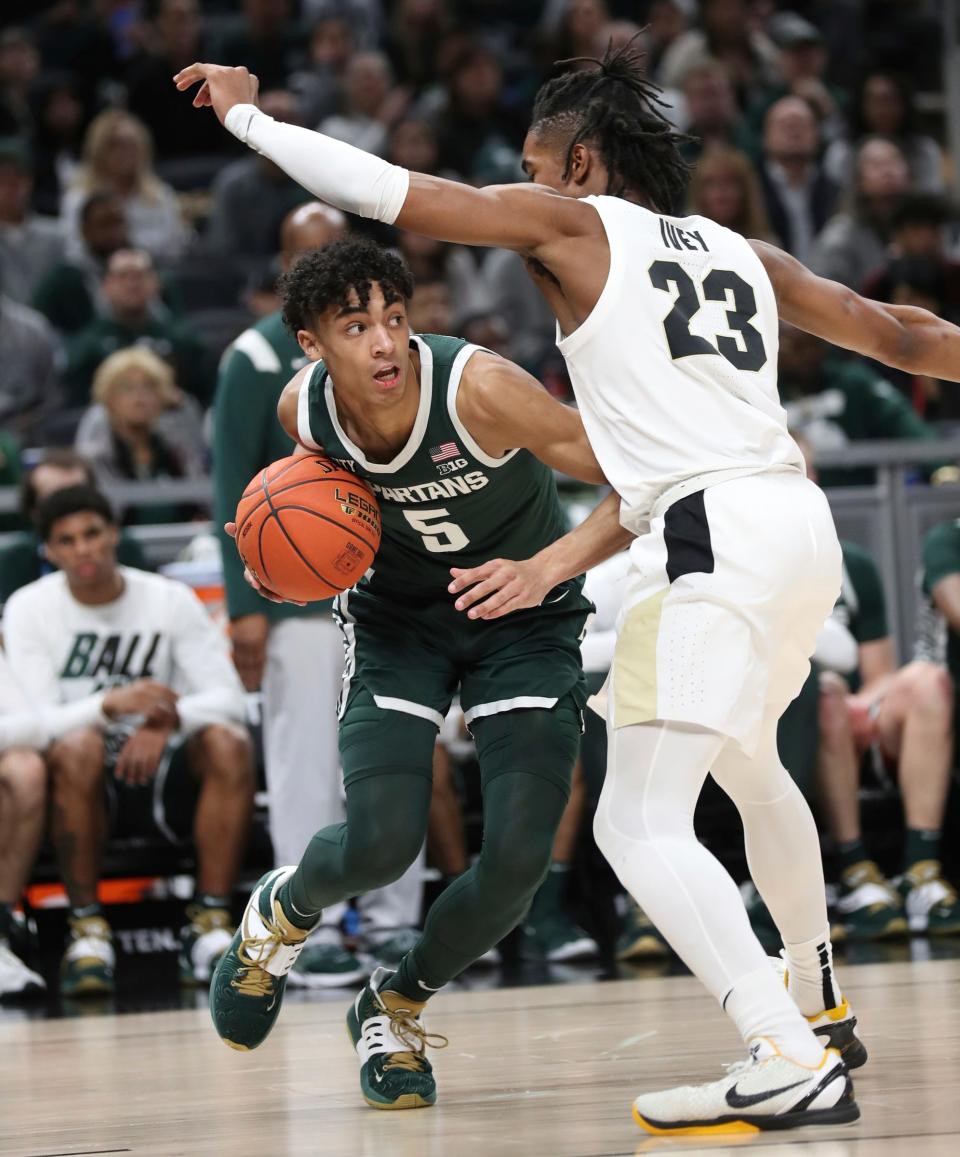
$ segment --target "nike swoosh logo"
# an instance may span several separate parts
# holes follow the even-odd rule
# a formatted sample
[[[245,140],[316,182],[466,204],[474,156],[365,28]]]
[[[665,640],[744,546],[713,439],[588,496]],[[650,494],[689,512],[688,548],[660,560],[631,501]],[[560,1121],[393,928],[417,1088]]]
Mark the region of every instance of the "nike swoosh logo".
[[[374,1081],[377,1083],[382,1083],[383,1077],[381,1073],[374,1073]]]
[[[726,1100],[729,1106],[736,1109],[741,1109],[750,1107],[772,1099],[781,1094],[805,1084],[807,1080],[800,1080],[789,1085],[772,1090],[768,1090],[755,1094],[739,1094],[735,1086],[726,1092]]]
[[[417,984],[423,989],[427,991],[434,992],[439,991],[442,986],[433,987],[426,985],[423,981],[418,979]]]
[[[569,593],[569,588],[568,588],[555,598],[547,600],[545,600],[543,605],[552,605],[557,603],[567,596]]]

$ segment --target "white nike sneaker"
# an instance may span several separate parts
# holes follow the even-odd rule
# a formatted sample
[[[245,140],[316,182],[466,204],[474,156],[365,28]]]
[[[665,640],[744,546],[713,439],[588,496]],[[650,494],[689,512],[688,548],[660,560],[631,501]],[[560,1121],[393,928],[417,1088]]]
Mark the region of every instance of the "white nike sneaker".
[[[663,1135],[728,1134],[797,1128],[809,1125],[836,1125],[856,1121],[860,1115],[847,1069],[836,1050],[827,1050],[817,1067],[804,1066],[780,1054],[771,1042],[762,1037],[751,1045],[749,1059],[730,1066],[724,1079],[700,1086],[684,1086],[635,1098],[632,1117],[645,1132]]]
[[[840,1005],[805,1018],[825,1048],[837,1049],[849,1070],[862,1067],[868,1059],[867,1049],[856,1031],[858,1021],[848,1001],[842,997]],[[783,980],[784,985],[788,987],[789,975],[785,958],[785,950],[781,950],[781,956],[768,958]]]
[[[42,976],[30,969],[10,948],[6,940],[0,938],[0,1000],[22,998],[40,994],[46,991],[46,984]]]

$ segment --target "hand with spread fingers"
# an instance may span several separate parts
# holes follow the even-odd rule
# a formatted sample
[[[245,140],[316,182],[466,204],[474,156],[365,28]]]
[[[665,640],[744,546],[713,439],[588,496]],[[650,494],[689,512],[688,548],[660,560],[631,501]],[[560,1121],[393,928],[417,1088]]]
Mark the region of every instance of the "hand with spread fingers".
[[[467,569],[451,568],[453,580],[448,587],[450,594],[464,593],[455,601],[456,610],[467,611],[467,617],[474,619],[492,620],[516,611],[539,606],[555,584],[533,559],[519,561],[502,559],[495,559],[476,567]]]
[[[236,104],[257,104],[259,85],[258,78],[242,66],[233,67],[214,64],[195,63],[181,70],[173,79],[178,90],[184,92],[199,82],[200,86],[194,97],[193,104],[195,108],[212,107],[220,122],[224,123],[227,113]]]

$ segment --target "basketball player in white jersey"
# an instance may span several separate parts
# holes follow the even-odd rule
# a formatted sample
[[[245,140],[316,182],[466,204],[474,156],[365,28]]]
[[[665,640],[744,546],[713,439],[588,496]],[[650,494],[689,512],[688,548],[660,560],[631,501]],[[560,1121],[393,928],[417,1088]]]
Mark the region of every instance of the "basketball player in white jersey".
[[[840,551],[826,500],[805,476],[799,451],[787,432],[776,389],[777,315],[829,341],[911,372],[955,381],[960,375],[960,331],[923,310],[869,302],[843,286],[818,278],[776,247],[746,240],[701,217],[678,218],[689,174],[636,55],[628,48],[546,83],[539,92],[523,158],[531,184],[478,189],[401,169],[322,134],[275,122],[255,108],[257,81],[245,69],[195,64],[174,78],[181,91],[201,82],[194,105],[211,106],[229,130],[321,199],[345,210],[450,242],[505,247],[519,252],[553,310],[582,417],[602,469],[622,500],[621,521],[638,536],[608,692],[609,762],[595,836],[626,887],[733,1020],[749,1048],[748,1059],[717,1082],[639,1096],[633,1105],[636,1122],[652,1133],[753,1130],[852,1121],[859,1116],[845,1062],[829,1044],[841,1046],[852,1066],[867,1058],[834,978],[818,839],[810,811],[778,758],[776,721],[804,681],[815,638],[840,589]],[[733,799],[742,815],[751,873],[784,938],[789,987],[770,965],[753,935],[734,882],[694,836],[693,813],[703,782],[710,772]],[[451,587],[470,616],[493,618],[536,602],[536,578],[522,562],[496,561],[456,577]]]

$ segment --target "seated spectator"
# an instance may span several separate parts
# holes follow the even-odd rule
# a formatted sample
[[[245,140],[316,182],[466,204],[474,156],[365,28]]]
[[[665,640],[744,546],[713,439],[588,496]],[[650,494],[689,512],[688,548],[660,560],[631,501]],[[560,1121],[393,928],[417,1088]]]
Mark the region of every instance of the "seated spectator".
[[[252,264],[272,257],[276,250],[280,224],[289,211],[309,199],[310,195],[275,164],[259,154],[248,154],[224,167],[214,181],[211,190],[212,202],[209,228],[204,240],[211,250],[221,255],[248,261]],[[302,122],[293,94],[283,91],[271,91],[262,93],[259,102],[261,109],[276,120],[297,124]]]
[[[767,217],[759,181],[750,160],[743,153],[717,146],[702,157],[693,173],[688,194],[688,211],[692,214],[701,215],[748,238],[766,240],[771,240],[773,236]]]
[[[31,170],[26,144],[18,140],[8,138],[0,142],[0,274],[6,295],[23,304],[29,304],[36,286],[46,272],[59,261],[64,242],[62,227],[57,219],[38,216],[30,211],[32,183]]]
[[[910,174],[904,155],[896,144],[877,136],[862,142],[856,153],[856,176],[847,208],[837,213],[826,225],[815,242],[810,254],[810,267],[815,273],[858,290],[863,286],[869,274],[885,262],[887,245],[894,215],[903,198],[911,191]]]
[[[910,86],[904,77],[886,70],[872,70],[865,76],[853,105],[850,135],[832,142],[824,158],[825,171],[839,184],[846,185],[854,178],[857,148],[867,139],[876,136],[890,140],[898,146],[907,163],[914,188],[919,191],[938,192],[944,189],[944,159],[941,149],[931,137],[919,133],[916,128],[916,111]]]
[[[60,992],[74,996],[113,992],[115,958],[110,927],[98,902],[99,866],[107,833],[107,798],[119,799],[121,810],[154,795],[153,780],[163,767],[162,809],[151,812],[161,831],[174,838],[177,825],[171,805],[184,803],[184,788],[193,777],[200,785],[193,826],[198,862],[195,893],[180,940],[180,976],[187,983],[205,982],[231,938],[229,903],[249,830],[254,783],[242,688],[230,661],[226,640],[190,589],[172,580],[119,566],[115,558],[118,533],[108,503],[96,490],[76,486],[53,494],[38,509],[38,525],[49,556],[61,570],[18,591],[7,605],[4,622],[7,657],[32,708],[39,711],[67,704],[85,719],[46,750],[52,797],[51,833],[70,905],[70,933],[60,972]]]
[[[57,448],[44,451],[37,463],[26,475],[21,486],[20,509],[24,523],[32,529],[23,532],[0,548],[0,608],[19,589],[51,572],[56,567],[47,556],[37,530],[36,516],[39,505],[48,497],[59,490],[74,486],[94,486],[94,472],[89,462],[73,450]],[[150,569],[138,541],[122,531],[117,548],[118,560],[123,565],[145,570]]]
[[[876,565],[867,553],[843,542],[843,587],[832,617],[838,636],[847,635],[846,647],[834,638],[828,648],[835,658],[833,670],[822,640],[818,648],[820,667],[819,754],[816,774],[818,796],[839,861],[841,893],[837,904],[847,938],[861,940],[882,938],[912,931],[932,934],[960,933],[960,899],[940,871],[940,842],[951,768],[953,691],[949,674],[938,664],[918,660],[898,669],[887,625],[883,588]],[[903,875],[895,885],[886,880],[863,842],[858,795],[862,755],[873,745],[896,772],[906,821]]]
[[[173,366],[178,384],[204,403],[212,392],[211,374],[206,353],[198,339],[187,324],[173,317],[161,300],[159,281],[149,255],[142,250],[122,249],[113,253],[107,262],[100,289],[104,305],[103,313],[74,335],[69,345],[66,381],[70,404],[76,406],[86,404],[97,367],[112,352],[133,345],[146,345]]]
[[[781,321],[779,355],[779,388],[790,427],[802,435],[815,453],[839,449],[851,442],[881,439],[930,439],[936,436],[934,429],[920,418],[898,390],[865,362],[837,357],[832,347],[814,336]],[[820,482],[826,487],[845,485],[870,485],[875,479],[875,470],[870,467],[820,469]]]
[[[768,28],[780,52],[778,65],[780,78],[776,83],[763,89],[748,111],[751,126],[759,133],[771,106],[786,96],[794,96],[806,102],[816,117],[821,138],[826,141],[834,141],[845,129],[844,112],[848,102],[847,92],[827,80],[828,55],[823,36],[817,27],[795,12],[786,11],[774,15]]]
[[[652,78],[659,83],[664,84],[660,66],[670,47],[686,33],[696,14],[696,0],[651,0],[646,12],[646,29],[648,70]]]
[[[473,316],[487,311],[492,305],[487,291],[487,287],[473,254],[467,247],[452,245],[406,231],[396,233],[396,246],[413,272],[415,278],[431,281],[444,280],[449,284],[452,296],[454,317]]]
[[[127,92],[129,110],[141,120],[151,134],[157,155],[161,159],[193,157],[234,151],[232,139],[222,131],[214,118],[196,116],[189,101],[184,101],[170,82],[170,77],[194,61],[210,59],[207,39],[203,36],[199,0],[160,0],[147,31],[147,50],[135,56],[128,66]]]
[[[542,22],[548,35],[544,57],[545,63],[549,68],[556,60],[595,56],[597,49],[598,38],[610,22],[610,10],[605,0],[556,0],[546,5]]]
[[[449,20],[449,14],[444,0],[399,0],[393,6],[390,25],[385,38],[385,48],[392,64],[399,83],[419,91],[437,80],[438,51]]]
[[[756,152],[756,138],[747,125],[737,105],[735,93],[725,67],[716,61],[705,59],[689,68],[683,78],[682,89],[685,107],[683,130],[691,139],[682,145],[682,152],[688,163],[695,164],[705,152],[720,146],[750,155]]]
[[[37,283],[32,303],[60,333],[68,335],[76,332],[93,321],[104,305],[100,293],[100,283],[105,273],[107,260],[120,249],[128,248],[129,240],[122,200],[115,193],[105,191],[91,193],[81,206],[79,214],[81,238],[72,257],[53,266]]]
[[[46,991],[46,984],[42,976],[26,963],[31,953],[23,915],[16,911],[32,870],[44,831],[47,806],[47,771],[37,747],[45,745],[45,729],[32,712],[15,676],[0,650],[0,1001],[26,998]]]
[[[0,281],[0,423],[22,443],[35,435],[40,436],[44,422],[57,411],[61,401],[60,380],[62,353],[58,339],[46,319],[38,312],[9,298],[4,292],[4,284]]]
[[[329,116],[320,123],[319,130],[327,135],[351,144],[365,151],[381,156],[385,155],[389,132],[394,123],[403,115],[409,102],[409,92],[393,88],[392,70],[386,56],[378,51],[355,54],[346,65],[343,84],[344,98],[344,111]]]
[[[526,124],[505,102],[503,70],[497,57],[474,42],[460,51],[451,64],[450,77],[446,84],[447,104],[438,117],[437,128],[440,147],[440,165],[478,185],[520,180],[519,157],[515,147],[522,141]]]
[[[784,248],[802,262],[807,263],[815,238],[835,209],[840,190],[825,174],[818,160],[819,146],[817,121],[807,102],[797,96],[785,96],[770,106],[765,118],[763,137],[763,158],[760,174],[767,213],[773,229],[782,242]]]
[[[891,265],[900,258],[918,258],[933,261],[939,268],[942,281],[943,297],[941,315],[955,321],[960,317],[960,263],[948,256],[945,233],[954,216],[949,203],[940,194],[916,193],[904,197],[893,212],[891,219],[887,263],[873,271],[865,282],[864,291],[867,296],[886,301],[891,300]]]
[[[348,20],[334,8],[333,13],[317,20],[310,33],[308,66],[290,75],[287,85],[298,101],[304,123],[310,125],[319,124],[328,117],[340,111],[344,101],[344,73],[355,49],[354,30]]]
[[[80,208],[92,191],[111,191],[121,198],[132,244],[149,252],[154,258],[175,259],[183,251],[188,235],[174,191],[157,177],[152,168],[152,148],[149,134],[140,120],[121,109],[108,109],[97,116],[88,128],[84,143],[84,163],[64,196],[61,211],[70,242],[77,244],[81,240]]]
[[[8,27],[0,34],[0,136],[15,135],[26,135],[32,130],[32,113],[30,105],[30,91],[40,72],[41,62],[33,37],[26,28]]]
[[[752,20],[747,0],[702,0],[699,6],[701,27],[687,31],[674,40],[659,62],[658,80],[666,88],[678,88],[689,68],[707,58],[717,59],[726,67],[742,108],[764,87],[775,83],[779,76],[777,49],[766,34],[756,28]]]
[[[950,315],[950,294],[957,295],[959,269],[953,264],[933,256],[910,254],[894,258],[880,276],[871,283],[872,295],[879,300],[899,305],[918,307],[942,317]],[[909,400],[917,413],[930,420],[954,419],[960,416],[960,400],[952,384],[924,375],[916,375],[890,369],[887,376]]]
[[[76,450],[91,462],[99,487],[126,482],[206,476],[200,456],[184,437],[171,436],[171,424],[162,425],[163,414],[183,408],[186,398],[177,388],[169,365],[148,349],[136,346],[110,354],[99,366],[93,379],[92,400],[102,411],[99,421],[83,423],[77,437]],[[123,519],[128,525],[188,521],[196,515],[195,507],[188,503],[130,507]],[[179,426],[199,425],[199,415],[191,411],[180,415]]]
[[[408,304],[407,315],[413,333],[455,335],[453,297],[449,283],[441,277],[431,279],[418,280],[414,294]]]
[[[89,118],[80,80],[72,74],[51,72],[40,77],[32,92],[33,128],[31,141],[34,181],[33,204],[38,213],[59,217],[62,195],[72,180],[80,163],[84,129]]]
[[[224,32],[217,50],[216,60],[235,66],[243,65],[259,78],[263,89],[281,88],[298,63],[303,41],[303,29],[295,18],[291,0],[242,0],[242,22]]]

